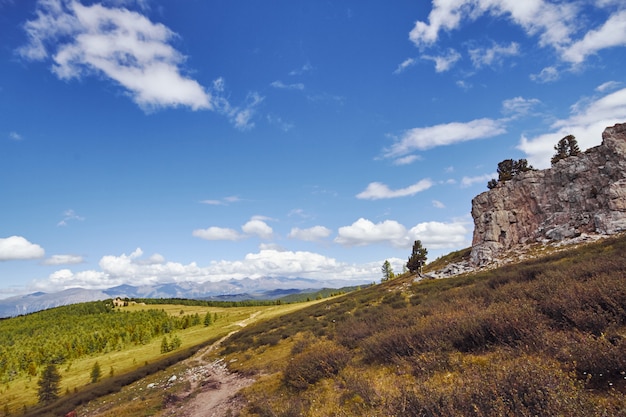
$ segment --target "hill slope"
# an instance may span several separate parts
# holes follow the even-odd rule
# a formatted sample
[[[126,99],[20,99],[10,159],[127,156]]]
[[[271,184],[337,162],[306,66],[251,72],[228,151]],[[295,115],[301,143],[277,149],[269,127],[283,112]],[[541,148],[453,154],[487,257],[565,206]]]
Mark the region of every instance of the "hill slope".
[[[242,330],[226,342],[222,353],[235,370],[258,374],[258,382],[244,391],[247,407],[241,414],[246,416],[333,415],[403,416],[495,416],[558,415],[577,416],[626,415],[626,257],[626,238],[621,237],[495,270],[442,280],[415,282],[408,276]]]
[[[391,281],[330,299],[291,313],[264,319],[243,328],[202,358],[203,363],[227,364],[230,371],[256,381],[222,406],[217,416],[327,416],[331,415],[406,416],[526,416],[530,415],[595,416],[626,416],[626,256],[626,237],[617,237],[517,264],[446,279],[416,281],[407,274]],[[103,416],[146,416],[193,415],[217,410],[199,410],[196,399],[209,394],[221,383],[214,373],[206,377],[190,371],[193,364],[181,363],[150,379],[141,381],[120,394],[101,398],[96,405],[78,409],[78,415]],[[154,380],[164,384],[158,391],[145,389]],[[132,410],[128,408],[130,399],[141,399]],[[165,384],[172,375],[178,375],[176,382]]]

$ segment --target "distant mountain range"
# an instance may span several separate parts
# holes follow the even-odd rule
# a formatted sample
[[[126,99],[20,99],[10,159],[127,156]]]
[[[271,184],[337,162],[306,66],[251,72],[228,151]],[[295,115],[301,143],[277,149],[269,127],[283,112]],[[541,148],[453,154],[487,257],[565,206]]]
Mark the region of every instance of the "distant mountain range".
[[[323,288],[339,288],[372,283],[366,282],[339,280],[328,280],[324,281],[300,278],[266,277],[255,279],[246,278],[204,283],[184,282],[139,286],[123,285],[101,290],[92,290],[80,288],[73,288],[54,293],[47,293],[39,292],[0,300],[0,318],[12,317],[60,306],[83,302],[95,301],[118,297],[123,298],[177,298],[200,299],[224,301],[263,300],[277,299],[289,295],[301,293],[315,292]]]

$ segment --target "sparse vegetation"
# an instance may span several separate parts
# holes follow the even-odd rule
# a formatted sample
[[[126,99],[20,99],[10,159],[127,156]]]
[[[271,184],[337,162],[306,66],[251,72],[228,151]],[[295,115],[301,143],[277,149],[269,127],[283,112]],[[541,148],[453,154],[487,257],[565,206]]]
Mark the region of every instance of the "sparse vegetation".
[[[500,162],[497,169],[498,175],[498,179],[493,179],[489,181],[487,185],[489,189],[495,188],[499,183],[503,183],[512,179],[521,173],[535,169],[530,165],[526,159],[512,160],[514,159],[507,159]]]
[[[622,255],[626,249],[626,238],[617,238],[499,269],[448,279],[413,282],[404,277],[246,329],[244,334],[227,342],[223,355],[254,358],[254,370],[270,375],[245,392],[248,407],[243,416],[286,415],[323,416],[334,415],[407,416],[517,416],[540,415],[587,416],[626,416],[626,260]],[[281,341],[274,347],[258,344],[260,335],[268,331],[281,333]],[[244,359],[232,365],[238,370],[249,370]],[[334,367],[326,355],[338,358]],[[272,363],[271,368],[263,367],[264,359]],[[293,346],[286,350],[281,345]]]
[[[560,140],[554,147],[556,152],[551,159],[552,166],[562,159],[572,156],[576,156],[580,154],[580,149],[578,146],[577,141],[573,135],[568,135]]]
[[[355,292],[299,308],[291,306],[272,306],[263,319],[238,331],[211,355],[226,360],[232,370],[247,375],[256,374],[259,381],[242,392],[246,405],[241,416],[317,416],[342,415],[393,416],[526,416],[530,415],[589,416],[626,416],[626,257],[626,236],[487,271],[439,280],[414,281],[408,274]],[[126,382],[127,374],[105,379],[63,399],[69,407],[116,390]],[[175,393],[143,401],[144,407],[124,409],[125,416],[151,415],[179,400]],[[183,349],[135,371],[134,380],[150,370],[164,369],[190,354],[188,349]],[[180,306],[164,306],[173,316],[179,316]],[[468,250],[449,255],[450,259],[465,259]],[[199,330],[213,329],[217,324],[206,327],[200,323]],[[185,314],[207,315],[190,309]],[[44,408],[31,415],[46,415]]]

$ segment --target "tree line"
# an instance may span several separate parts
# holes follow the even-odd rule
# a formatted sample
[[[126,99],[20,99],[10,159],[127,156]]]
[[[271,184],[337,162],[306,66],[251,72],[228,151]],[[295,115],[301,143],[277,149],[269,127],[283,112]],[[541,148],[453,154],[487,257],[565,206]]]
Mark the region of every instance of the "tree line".
[[[0,382],[8,382],[23,374],[35,376],[49,364],[61,364],[84,356],[122,350],[129,346],[149,343],[153,339],[186,328],[207,323],[206,316],[204,320],[197,314],[173,316],[162,310],[155,309],[124,312],[115,311],[110,300],[65,306],[0,321]],[[206,325],[214,321],[212,316]]]

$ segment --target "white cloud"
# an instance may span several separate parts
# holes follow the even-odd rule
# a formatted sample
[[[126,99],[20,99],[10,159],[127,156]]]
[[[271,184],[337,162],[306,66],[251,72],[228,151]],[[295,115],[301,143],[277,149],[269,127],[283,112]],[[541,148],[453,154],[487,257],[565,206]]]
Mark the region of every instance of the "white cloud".
[[[296,228],[292,228],[288,236],[290,238],[302,240],[307,241],[318,241],[327,238],[332,234],[331,230],[323,226],[318,226],[320,225],[305,229]]]
[[[608,81],[598,86],[595,90],[602,93],[619,88],[622,84],[621,82],[615,81]]]
[[[455,49],[449,48],[446,54],[442,55],[435,56],[431,55],[422,55],[421,58],[435,62],[435,71],[439,73],[447,71],[451,69],[453,65],[461,59],[461,56]]]
[[[215,200],[209,199],[200,201],[201,204],[212,205],[227,205],[231,203],[235,203],[241,201],[240,197],[234,196],[229,196],[221,199],[217,199]]]
[[[578,5],[566,3],[552,3],[542,0],[523,1],[515,0],[455,0],[451,1],[433,0],[433,7],[428,17],[428,22],[418,21],[408,36],[416,46],[421,47],[432,45],[437,41],[441,31],[451,31],[460,27],[463,20],[475,20],[485,14],[489,14],[493,16],[506,16],[512,21],[523,28],[529,36],[538,35],[540,45],[557,47],[568,42],[576,24]]]
[[[192,236],[207,240],[225,240],[234,241],[239,240],[245,238],[245,237],[233,229],[217,227],[213,226],[205,229],[197,229],[192,232]]]
[[[411,244],[416,240],[421,240],[423,246],[434,250],[438,249],[455,248],[468,246],[472,243],[468,239],[468,235],[473,230],[468,227],[466,222],[460,221],[452,223],[445,223],[432,221],[421,223],[412,228],[408,232],[409,240]]]
[[[83,257],[78,255],[65,254],[67,255],[53,255],[49,258],[43,261],[43,265],[62,265],[79,264],[83,262]]]
[[[267,223],[262,220],[258,218],[254,218],[242,226],[242,230],[249,235],[255,235],[263,239],[270,239],[273,235],[273,230]]]
[[[563,61],[574,65],[581,64],[591,55],[608,48],[626,46],[626,11],[618,0],[607,0],[583,6],[583,2],[559,2],[544,0],[433,0],[431,11],[426,21],[417,21],[408,38],[417,46],[422,49],[433,45],[437,42],[442,31],[449,32],[459,28],[465,22],[472,22],[485,15],[497,18],[505,18],[522,29],[528,37],[538,37],[539,47],[551,47]],[[519,53],[518,44],[512,43],[507,48],[498,45],[488,49],[473,49],[469,51],[474,65],[480,67],[497,61],[498,56],[515,55]],[[611,12],[606,21],[598,27],[591,29],[583,25],[590,20],[587,16],[589,12],[588,7],[602,8]],[[547,82],[554,79],[556,74],[553,67],[549,67],[532,78],[538,81]]]
[[[256,125],[252,120],[256,112],[257,107],[264,101],[264,97],[255,92],[248,93],[244,104],[240,106],[233,106],[224,96],[225,85],[224,80],[220,78],[217,82],[218,89],[214,90],[216,93],[214,96],[215,107],[218,112],[225,115],[236,128],[240,130],[248,130],[254,127]]]
[[[481,183],[485,185],[492,179],[498,178],[498,173],[492,173],[490,174],[485,174],[480,176],[468,177],[466,176],[462,178],[461,183],[461,187],[466,188],[470,187],[477,183]]]
[[[440,146],[450,145],[456,143],[479,139],[489,138],[506,133],[506,130],[503,121],[485,118],[475,120],[465,123],[455,122],[422,128],[416,128],[408,130],[385,153],[384,157],[396,157],[408,154],[416,150],[425,150]]]
[[[379,243],[386,243],[396,247],[407,247],[409,243],[407,236],[407,231],[405,227],[396,221],[392,220],[386,220],[376,224],[364,218],[360,218],[351,225],[340,227],[335,242],[346,246],[362,246]]]
[[[436,200],[434,200],[432,201],[433,207],[437,208],[442,209],[446,207],[445,204],[440,201]]]
[[[334,242],[347,246],[362,246],[374,244],[387,244],[399,248],[410,248],[415,240],[421,240],[425,247],[435,249],[453,248],[470,244],[467,235],[472,231],[467,226],[467,221],[458,221],[450,223],[434,222],[427,222],[418,224],[409,230],[401,224],[393,220],[387,220],[376,224],[364,218],[360,218],[351,225],[339,228],[338,235]]]
[[[579,147],[583,150],[601,143],[601,135],[604,129],[617,123],[623,123],[626,112],[626,88],[608,94],[592,99],[586,99],[572,106],[572,112],[569,118],[555,121],[551,126],[552,132],[530,138],[523,135],[517,148],[526,153],[528,161],[536,168],[545,168],[550,166],[550,160],[554,152],[554,145],[562,138],[570,134],[576,137]]]
[[[539,83],[548,83],[556,81],[560,78],[560,74],[557,68],[553,66],[543,68],[538,74],[531,74],[530,76],[531,80],[535,81]]]
[[[278,80],[273,82],[270,85],[275,88],[279,89],[296,90],[304,90],[305,87],[304,84],[300,83],[286,84],[281,81]]]
[[[308,72],[312,71],[313,69],[312,65],[310,63],[306,63],[300,68],[289,72],[289,75],[292,76],[297,75],[301,75]]]
[[[622,10],[610,16],[606,22],[598,29],[589,31],[585,34],[584,38],[566,47],[563,51],[562,55],[563,59],[574,64],[580,64],[590,55],[594,54],[603,49],[620,46],[626,46],[626,10]]]
[[[0,238],[0,261],[19,260],[35,259],[42,258],[45,253],[44,249],[38,245],[30,242],[22,236],[11,236],[6,238]]]
[[[521,97],[515,97],[515,98],[504,100],[502,105],[504,114],[523,115],[527,115],[533,108],[541,103],[541,101],[537,99],[528,99]]]
[[[511,44],[507,46],[499,45],[494,43],[490,48],[474,48],[469,50],[470,57],[474,67],[479,68],[486,66],[490,66],[501,63],[503,58],[509,56],[514,56],[519,55],[519,44],[515,42],[511,42]]]
[[[192,231],[192,236],[207,240],[222,240],[235,241],[248,238],[255,236],[265,239],[269,239],[273,237],[273,229],[265,222],[268,220],[273,220],[264,216],[254,216],[241,227],[243,234],[233,229],[213,226],[205,229],[197,229]]]
[[[18,50],[22,57],[32,60],[45,60],[52,57],[53,62],[52,71],[61,79],[67,80],[92,74],[103,75],[121,85],[136,103],[145,110],[163,107],[187,106],[195,110],[212,108],[211,96],[198,82],[182,74],[182,66],[186,58],[168,43],[177,35],[164,25],[152,22],[143,15],[124,8],[108,8],[101,4],[85,6],[76,1],[50,0],[40,0],[38,4],[36,19],[27,22],[24,26],[30,42]]]
[[[416,64],[417,61],[413,58],[408,58],[400,64],[394,72],[394,74],[399,74],[403,72],[408,68]]]
[[[13,131],[9,133],[9,139],[13,140],[14,141],[20,141],[24,138],[18,133]]]
[[[414,162],[415,161],[420,159],[421,158],[417,155],[406,155],[408,156],[401,157],[394,160],[392,164],[400,166],[404,165],[408,165]]]
[[[56,224],[58,225],[56,226],[61,226],[63,227],[68,225],[68,222],[75,220],[78,221],[84,221],[84,217],[78,215],[74,210],[70,209],[64,212],[64,218]]]
[[[61,269],[51,274],[47,280],[37,282],[34,287],[50,291],[78,287],[93,289],[103,289],[123,284],[140,285],[151,285],[160,283],[183,282],[213,282],[230,279],[255,278],[270,276],[276,276],[292,278],[366,280],[379,277],[381,261],[358,265],[339,262],[335,259],[321,254],[305,251],[284,251],[264,245],[257,253],[248,253],[242,260],[228,261],[214,261],[206,267],[199,267],[196,263],[184,264],[164,260],[160,255],[152,256],[146,260],[142,259],[143,253],[140,248],[129,255],[124,254],[117,256],[110,255],[102,257],[99,263],[100,270],[90,270],[75,272],[70,269]]]
[[[406,188],[396,190],[392,190],[385,184],[378,182],[373,182],[369,184],[365,190],[355,196],[360,199],[365,199],[372,200],[394,198],[411,196],[428,189],[434,184],[430,179],[424,179]]]

